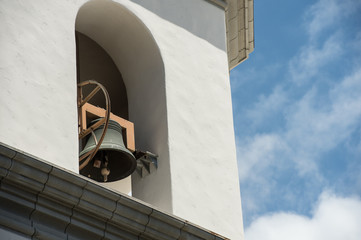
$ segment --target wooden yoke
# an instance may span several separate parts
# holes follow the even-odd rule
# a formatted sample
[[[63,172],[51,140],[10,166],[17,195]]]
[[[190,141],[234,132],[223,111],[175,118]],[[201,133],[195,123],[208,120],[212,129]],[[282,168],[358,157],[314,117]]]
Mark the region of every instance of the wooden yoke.
[[[86,128],[87,130],[87,115],[90,119],[94,119],[98,117],[104,117],[106,110],[88,103],[83,103],[85,104],[81,106],[81,111],[79,115],[80,133],[82,133]],[[133,123],[113,114],[114,113],[110,113],[110,119],[115,121],[119,123],[121,127],[125,130],[125,145],[130,151],[134,152],[135,150],[134,128],[134,124]]]

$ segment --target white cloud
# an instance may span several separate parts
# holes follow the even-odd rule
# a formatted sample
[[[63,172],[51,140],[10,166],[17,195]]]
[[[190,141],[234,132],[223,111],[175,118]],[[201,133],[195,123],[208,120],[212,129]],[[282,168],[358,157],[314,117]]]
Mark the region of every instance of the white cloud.
[[[342,55],[342,42],[339,34],[334,34],[325,41],[323,45],[319,48],[313,44],[306,45],[300,49],[299,54],[298,54],[290,60],[288,70],[290,74],[290,80],[299,85],[309,83],[313,77],[317,76],[320,72],[321,68],[334,61],[339,59]]]
[[[276,109],[283,108],[286,122],[285,127],[282,131],[273,133],[261,134],[256,135],[243,141],[238,140],[237,144],[238,156],[240,160],[239,172],[241,181],[248,180],[253,182],[257,178],[263,178],[268,175],[259,174],[275,164],[280,165],[282,161],[287,161],[292,160],[298,168],[300,176],[306,173],[318,175],[317,160],[321,154],[330,150],[347,139],[350,135],[357,127],[361,120],[361,70],[359,70],[346,77],[333,87],[324,98],[329,99],[320,105],[320,98],[317,88],[313,88],[306,92],[302,98],[284,107],[286,93],[279,90],[274,91],[269,97],[261,97],[256,104],[254,110],[249,110],[247,116],[254,122],[267,121],[267,116]]]
[[[289,148],[293,149],[293,154],[304,159],[297,159],[296,163],[301,163],[299,170],[304,173],[310,171],[309,164],[317,160],[319,155],[333,148],[342,142],[346,140],[357,127],[361,120],[361,70],[359,70],[345,77],[342,81],[334,86],[329,92],[326,98],[329,100],[322,104],[317,103],[320,101],[317,90],[314,88],[307,92],[301,100],[293,104],[289,109],[286,117],[287,121],[287,125],[286,130],[282,138],[286,140],[289,144]]]
[[[246,206],[245,213],[247,214],[251,212],[257,212],[265,207],[266,199],[269,199],[274,194],[277,184],[273,178],[277,171],[287,167],[286,160],[279,157],[281,152],[287,152],[287,151],[284,141],[276,134],[260,134],[246,140],[242,143],[238,142],[237,147],[237,153],[241,161],[239,165],[239,175],[241,183],[247,183],[247,185],[243,185],[242,192],[246,193],[242,198],[243,206]]]
[[[328,193],[322,194],[318,203],[313,212],[312,217],[282,212],[260,217],[253,222],[245,231],[245,239],[250,240],[287,240],[291,239],[296,240],[338,240],[342,239],[349,240],[359,240],[361,235],[361,203],[360,199],[351,197],[347,198],[337,197]]]
[[[361,1],[357,0],[320,0],[309,8],[305,15],[305,23],[304,24],[307,30],[309,41],[300,49],[299,53],[290,60],[288,70],[292,81],[300,85],[311,81],[315,77],[322,74],[322,68],[328,64],[337,60],[340,60],[343,54],[345,54],[345,48],[353,45],[359,43],[359,40],[355,39],[344,38],[347,25],[345,18],[353,15],[355,19],[359,18],[358,13],[361,8]],[[325,34],[325,30],[326,30],[331,30]],[[360,45],[354,48],[359,49]],[[326,36],[326,40],[322,39]]]
[[[352,134],[360,128],[361,118],[361,70],[357,70],[339,81],[327,92],[320,96],[319,91],[316,87],[312,88],[302,97],[293,102],[283,106],[286,123],[280,131],[254,135],[244,140],[237,139],[237,151],[239,162],[240,181],[242,185],[243,201],[245,214],[256,214],[268,208],[272,201],[283,201],[283,205],[287,201],[288,207],[300,208],[314,199],[325,184],[330,183],[323,173],[323,169],[319,169],[319,164],[324,154],[350,139]],[[302,181],[306,192],[300,199],[300,192],[294,189],[294,182],[278,182],[284,175],[288,181]],[[262,99],[266,102],[258,106],[273,108],[267,104],[273,97],[269,97]],[[264,120],[265,114],[261,113],[252,117],[256,118],[261,117],[263,121],[267,121],[267,116]],[[356,177],[354,184],[359,184]],[[357,167],[360,163],[355,163]]]
[[[307,31],[311,40],[313,40],[319,36],[323,31],[336,25],[343,25],[342,18],[356,11],[360,6],[360,0],[319,0],[318,2],[311,6],[305,15],[305,23]]]
[[[238,143],[237,146],[238,146],[237,151],[238,155],[242,161],[239,167],[240,179],[242,181],[246,179],[254,181],[262,180],[259,176],[264,170],[269,168],[270,165],[274,165],[277,160],[275,157],[276,153],[286,149],[283,142],[278,135],[274,134],[264,134],[262,135],[257,135],[250,139],[242,143]],[[260,175],[264,177],[264,174]]]
[[[258,97],[258,101],[250,108],[245,112],[247,118],[252,119],[252,126],[256,126],[263,123],[273,115],[278,113],[284,106],[287,102],[288,97],[286,93],[281,87],[277,86],[269,96],[266,96],[262,95]]]
[[[340,8],[338,5],[338,1],[336,0],[320,0],[309,9],[305,16],[307,24],[306,25],[309,35],[312,38],[316,37],[320,32],[326,28],[331,26],[336,23],[339,19],[341,14],[340,13]]]

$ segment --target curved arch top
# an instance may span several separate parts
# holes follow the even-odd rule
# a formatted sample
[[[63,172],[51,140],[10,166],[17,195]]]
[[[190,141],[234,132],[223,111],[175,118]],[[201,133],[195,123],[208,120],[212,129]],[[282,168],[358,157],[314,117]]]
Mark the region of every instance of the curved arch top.
[[[152,34],[145,24],[130,10],[125,6],[114,1],[104,1],[94,0],[86,3],[79,9],[76,20],[75,29],[91,38],[104,48],[112,58],[124,77],[125,85],[129,84],[129,79],[137,77],[137,73],[148,71],[150,67],[164,72],[163,62],[159,48]],[[137,71],[132,71],[135,69],[129,69],[133,63],[136,66],[138,66]]]

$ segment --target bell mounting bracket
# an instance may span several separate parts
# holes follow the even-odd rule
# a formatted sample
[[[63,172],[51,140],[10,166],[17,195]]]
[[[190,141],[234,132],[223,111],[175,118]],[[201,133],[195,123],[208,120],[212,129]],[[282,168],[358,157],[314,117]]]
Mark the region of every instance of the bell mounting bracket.
[[[82,162],[79,167],[80,170],[84,168],[96,154],[104,138],[108,124],[110,119],[115,121],[119,123],[123,130],[125,134],[125,145],[131,152],[135,152],[134,124],[129,121],[111,113],[111,105],[109,95],[107,91],[103,85],[98,82],[94,80],[88,80],[82,82],[78,84],[78,124],[79,140],[84,138],[91,133],[100,126],[104,123],[104,128],[100,139],[96,141],[97,145],[93,150],[79,157],[79,163]],[[106,107],[105,109],[95,106],[89,103],[90,99],[100,90],[102,90],[105,97]],[[87,85],[94,85],[95,87],[85,98],[83,95],[82,88]],[[88,116],[95,118],[100,117],[105,118],[89,127],[87,122]],[[84,161],[85,157],[87,159]]]

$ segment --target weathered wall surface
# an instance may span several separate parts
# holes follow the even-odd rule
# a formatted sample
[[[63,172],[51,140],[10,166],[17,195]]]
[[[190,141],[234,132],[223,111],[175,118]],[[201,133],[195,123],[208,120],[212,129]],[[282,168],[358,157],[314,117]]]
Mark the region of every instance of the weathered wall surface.
[[[135,122],[136,147],[159,154],[159,168],[156,173],[140,180],[135,173],[132,179],[134,196],[185,219],[233,239],[243,239],[241,207],[237,172],[228,68],[226,51],[222,47],[225,40],[224,11],[206,1],[166,1],[154,0],[148,2],[119,0],[115,1],[91,1],[91,4],[114,4],[120,11],[120,15],[112,20],[113,25],[129,32],[114,32],[112,27],[107,28],[92,17],[102,17],[107,24],[106,15],[98,16],[99,11],[91,8],[78,18],[78,30],[92,38],[106,50],[120,70],[128,92],[129,119]],[[77,12],[86,1],[32,1],[20,2],[7,0],[0,5],[0,25],[2,33],[0,39],[0,103],[0,141],[73,171],[77,173],[78,165],[76,90],[75,24]],[[183,12],[191,13],[179,27],[173,23],[182,20]],[[149,12],[156,6],[160,6],[155,13]],[[206,18],[219,19],[216,24]],[[208,14],[200,9],[208,9],[212,16]],[[146,5],[141,6],[133,2]]]

